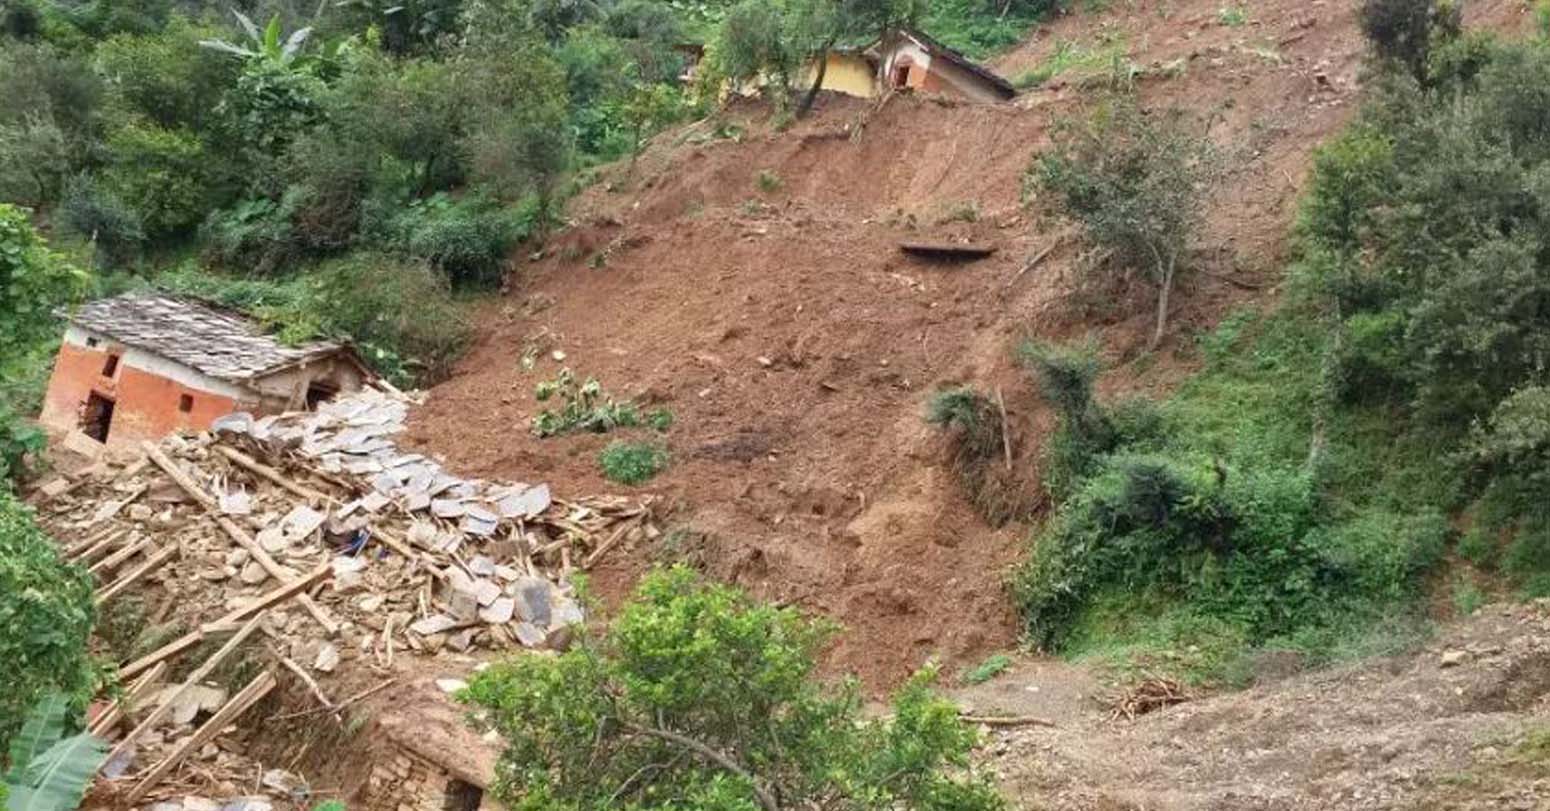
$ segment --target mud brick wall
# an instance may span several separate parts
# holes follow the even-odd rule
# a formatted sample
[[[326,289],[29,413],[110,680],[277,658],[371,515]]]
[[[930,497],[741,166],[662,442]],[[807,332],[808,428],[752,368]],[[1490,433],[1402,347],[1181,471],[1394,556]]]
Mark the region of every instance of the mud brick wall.
[[[403,749],[397,749],[392,756],[377,763],[369,780],[367,807],[373,811],[496,811],[502,807],[480,788],[462,780],[438,764]]]

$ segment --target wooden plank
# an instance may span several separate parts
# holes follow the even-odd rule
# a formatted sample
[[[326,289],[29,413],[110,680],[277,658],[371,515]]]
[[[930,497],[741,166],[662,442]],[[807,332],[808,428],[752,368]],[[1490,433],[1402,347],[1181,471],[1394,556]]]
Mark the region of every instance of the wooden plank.
[[[207,493],[156,445],[148,441],[141,444],[148,458],[161,469],[188,494],[198,502],[230,538],[249,552],[250,556],[273,577],[283,582],[289,581],[296,576],[295,572],[279,564],[250,536],[234,523],[221,514],[214,498]],[[339,632],[339,624],[320,608],[310,596],[303,595],[300,600],[301,604],[331,637]]]
[[[151,546],[155,540],[153,536],[148,536],[137,542],[125,547],[95,563],[88,568],[88,574],[96,574],[101,571],[115,569],[130,558]]]
[[[118,670],[120,678],[131,678],[135,675],[149,668],[162,665],[167,660],[193,647],[203,640],[204,634],[201,630],[197,630],[167,644]]]
[[[214,449],[239,466],[268,480],[292,493],[309,500],[312,506],[320,506],[333,501],[329,497],[322,493],[295,482],[275,468],[260,462],[234,448],[218,444]]]
[[[196,751],[208,743],[230,724],[270,692],[277,685],[273,671],[265,670],[225,704],[190,736],[182,741],[164,758],[146,772],[139,782],[126,796],[124,801],[125,805],[134,805],[170,771],[183,761],[190,752]]]
[[[90,560],[123,537],[132,531],[128,528],[110,528],[99,535],[94,535],[93,538],[101,538],[92,542],[77,553],[68,555],[71,563],[83,564]]]
[[[137,681],[101,715],[90,724],[89,731],[100,738],[112,730],[122,718],[125,707],[134,707],[141,701],[159,679],[165,674],[167,667],[166,662],[159,662]]]
[[[169,546],[159,551],[140,567],[115,582],[97,595],[95,603],[99,608],[149,573],[155,570],[164,564],[180,551],[176,546]]]
[[[179,697],[191,687],[206,678],[221,662],[241,645],[259,626],[265,614],[261,613],[247,622],[238,632],[194,671],[187,678],[172,694],[124,737],[110,752],[104,763],[109,763],[129,749],[139,737],[159,723],[171,710]]]
[[[299,578],[285,583],[246,606],[235,609],[215,621],[202,625],[200,630],[205,633],[217,633],[234,623],[240,622],[256,612],[261,612],[291,597],[301,595],[298,599],[306,599],[301,593],[330,574],[332,570],[330,565],[325,562],[311,572]]]

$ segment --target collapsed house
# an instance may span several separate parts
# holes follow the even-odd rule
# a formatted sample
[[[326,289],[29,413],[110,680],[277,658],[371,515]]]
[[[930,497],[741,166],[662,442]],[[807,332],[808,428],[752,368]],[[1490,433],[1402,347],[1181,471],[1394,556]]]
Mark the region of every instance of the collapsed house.
[[[1009,100],[1017,94],[1014,86],[1004,78],[955,50],[914,29],[897,27],[872,44],[860,47],[831,49],[826,56],[821,89],[864,98],[875,98],[899,90],[915,90],[990,103]],[[802,87],[808,87],[817,79],[818,64],[809,64],[804,72]]]
[[[542,483],[499,482],[457,477],[431,458],[397,448],[411,396],[370,386],[309,410],[259,417],[242,411],[214,420],[211,430],[140,443],[138,458],[119,453],[45,482],[29,495],[41,524],[60,545],[61,554],[93,576],[100,615],[98,653],[118,670],[124,693],[94,701],[87,727],[113,747],[89,803],[177,811],[302,811],[333,795],[383,811],[474,811],[484,805],[498,743],[470,731],[442,688],[428,698],[413,685],[430,669],[456,683],[479,659],[519,652],[566,649],[584,615],[571,581],[612,550],[659,536],[648,501],[618,497],[559,498]],[[331,777],[312,784],[295,764],[353,758],[363,783],[345,794]],[[275,741],[294,741],[294,751],[274,752]]]
[[[273,413],[312,407],[334,395],[358,389],[373,376],[349,346],[331,342],[314,342],[288,347],[243,316],[195,300],[157,293],[137,292],[91,302],[71,313],[47,390],[40,423],[67,435],[77,432],[101,444],[121,447],[181,430],[203,431],[219,417],[238,411]]]

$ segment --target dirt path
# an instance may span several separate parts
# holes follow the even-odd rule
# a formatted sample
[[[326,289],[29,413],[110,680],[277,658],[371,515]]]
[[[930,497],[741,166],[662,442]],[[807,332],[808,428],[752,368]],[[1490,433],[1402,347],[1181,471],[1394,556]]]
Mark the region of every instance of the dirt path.
[[[1402,656],[1369,660],[1172,707],[1129,722],[1110,723],[1100,701],[1104,690],[1083,668],[1049,660],[1026,663],[986,684],[960,691],[954,696],[980,714],[1043,715],[1059,724],[1055,729],[1031,727],[992,734],[984,753],[1010,795],[1025,809],[1159,811],[1326,809],[1330,811],[1438,809],[1550,810],[1550,600],[1531,605],[1490,607],[1447,629],[1424,650]]]

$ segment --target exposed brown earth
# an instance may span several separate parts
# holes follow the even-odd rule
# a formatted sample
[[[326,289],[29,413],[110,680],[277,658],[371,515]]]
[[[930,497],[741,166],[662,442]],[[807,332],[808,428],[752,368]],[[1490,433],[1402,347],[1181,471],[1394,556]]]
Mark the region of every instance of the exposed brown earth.
[[[937,437],[920,418],[930,391],[968,381],[1005,392],[1019,476],[1032,479],[1048,419],[1011,355],[1020,338],[1097,335],[1116,368],[1107,387],[1161,393],[1193,367],[1192,336],[1234,308],[1273,302],[1297,198],[1315,145],[1338,129],[1356,107],[1362,48],[1351,1],[1254,3],[1243,26],[1220,23],[1215,1],[1137,2],[1100,15],[1072,14],[1044,27],[997,65],[1012,76],[1048,57],[1060,40],[1126,42],[1145,104],[1185,107],[1221,146],[1226,177],[1214,194],[1195,264],[1201,270],[1178,295],[1171,338],[1162,352],[1137,365],[1151,312],[1147,297],[1074,296],[1069,272],[1078,250],[1068,239],[1031,272],[1018,271],[1058,235],[1020,204],[1020,177],[1056,118],[1078,111],[1094,76],[1067,73],[1009,105],[981,106],[899,94],[880,104],[835,97],[786,132],[772,132],[755,106],[734,106],[723,118],[744,128],[742,140],[713,139],[709,122],[661,136],[635,166],[615,165],[571,205],[573,224],[511,274],[509,295],[481,312],[478,344],[412,420],[412,442],[477,475],[548,480],[563,490],[606,492],[595,458],[611,435],[536,439],[528,433],[535,383],[566,365],[617,395],[673,410],[672,468],[645,487],[679,505],[678,523],[694,532],[668,547],[619,556],[596,577],[603,597],[616,601],[650,562],[687,557],[766,598],[793,602],[846,625],[830,657],[833,669],[860,673],[873,689],[890,686],[932,656],[957,664],[1016,642],[1019,627],[1001,582],[1023,549],[1026,526],[988,527],[968,508]],[[901,254],[897,243],[924,239],[993,242],[996,255],[963,265],[936,265]],[[1524,24],[1521,2],[1473,3],[1471,18],[1504,28]],[[761,171],[780,186],[762,191]]]

